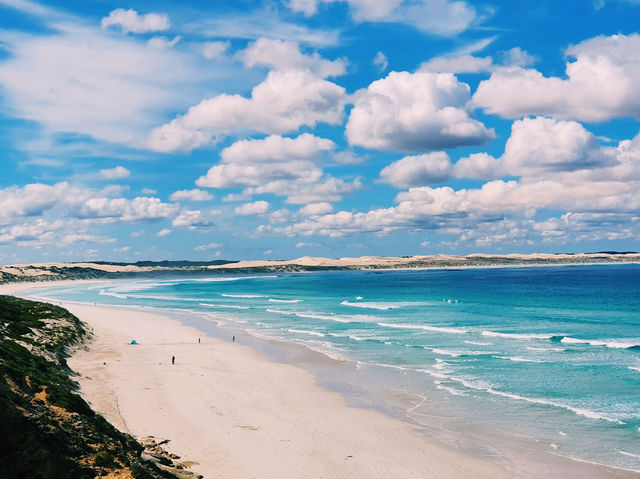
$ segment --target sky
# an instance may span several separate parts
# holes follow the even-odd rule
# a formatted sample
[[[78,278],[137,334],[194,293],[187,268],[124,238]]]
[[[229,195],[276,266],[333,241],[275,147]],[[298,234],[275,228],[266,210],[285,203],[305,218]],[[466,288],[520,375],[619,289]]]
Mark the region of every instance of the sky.
[[[180,2],[131,0],[60,1],[0,0],[0,264],[55,261],[92,261],[282,259],[310,256],[415,255],[438,254],[623,251],[640,250],[640,0],[331,0],[184,0]]]

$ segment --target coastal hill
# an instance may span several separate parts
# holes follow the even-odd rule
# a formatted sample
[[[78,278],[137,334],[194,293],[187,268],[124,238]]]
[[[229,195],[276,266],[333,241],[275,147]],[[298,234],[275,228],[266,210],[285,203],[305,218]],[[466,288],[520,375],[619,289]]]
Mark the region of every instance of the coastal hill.
[[[183,468],[189,464],[174,464],[173,459],[152,437],[140,442],[116,429],[101,416],[95,413],[78,393],[78,386],[66,361],[70,350],[82,346],[91,336],[85,325],[68,311],[58,306],[0,295],[0,458],[0,478],[64,479],[88,479],[96,477],[131,479],[193,479],[200,476]]]
[[[95,262],[58,262],[35,264],[19,264],[0,267],[0,283],[45,281],[75,279],[111,279],[130,276],[166,276],[208,274],[278,272],[295,272],[325,270],[362,270],[407,269],[530,266],[583,264],[630,263],[640,263],[640,252],[599,252],[598,253],[558,254],[545,254],[541,253],[497,255],[487,254],[471,254],[466,256],[444,255],[429,255],[394,257],[367,256],[351,258],[347,257],[337,259],[308,256],[290,260],[226,261],[222,260],[207,262],[173,261],[125,263]]]

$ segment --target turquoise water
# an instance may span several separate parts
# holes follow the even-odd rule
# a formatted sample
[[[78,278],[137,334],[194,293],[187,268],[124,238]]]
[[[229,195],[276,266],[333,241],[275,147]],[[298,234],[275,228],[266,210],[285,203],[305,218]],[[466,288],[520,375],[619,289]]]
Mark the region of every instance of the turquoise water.
[[[640,265],[445,270],[316,272],[299,274],[229,275],[200,278],[123,280],[87,285],[39,290],[37,295],[68,300],[186,311],[197,315],[202,324],[213,322],[223,328],[298,343],[355,366],[349,381],[366,383],[370,396],[383,402],[394,396],[405,417],[433,433],[436,428],[452,443],[466,441],[454,438],[461,430],[491,437],[497,454],[503,444],[628,469],[640,471]]]

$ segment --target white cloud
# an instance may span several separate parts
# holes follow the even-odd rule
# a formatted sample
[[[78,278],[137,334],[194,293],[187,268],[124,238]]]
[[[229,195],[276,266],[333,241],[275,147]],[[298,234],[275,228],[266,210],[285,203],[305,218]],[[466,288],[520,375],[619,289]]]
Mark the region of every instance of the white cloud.
[[[199,83],[207,80],[212,81],[218,69],[205,70],[196,65],[189,53],[166,50],[149,49],[145,44],[133,38],[111,35],[106,32],[71,22],[49,26],[55,33],[47,34],[12,33],[4,35],[2,39],[10,54],[0,62],[0,86],[3,90],[3,111],[11,116],[35,121],[43,125],[43,135],[48,138],[57,133],[71,133],[113,143],[140,146],[140,141],[163,115],[165,111],[183,107],[193,101],[200,91]],[[92,143],[92,152],[97,147]]]
[[[322,247],[322,245],[317,243],[309,243],[303,242],[299,242],[294,246],[297,248],[318,248]]]
[[[288,71],[284,72],[270,72],[265,81],[253,88],[250,99],[237,95],[221,95],[205,100],[190,108],[186,114],[152,131],[148,142],[150,147],[158,151],[189,151],[212,142],[217,136],[245,131],[255,131],[280,134],[291,131],[295,131],[303,125],[314,126],[318,123],[338,124],[342,119],[344,105],[346,100],[345,91],[342,87],[317,77],[307,71]]]
[[[470,95],[468,85],[460,82],[451,74],[392,72],[386,78],[373,82],[367,89],[356,94],[354,107],[351,111],[346,127],[346,134],[350,144],[362,146],[373,149],[424,152],[482,143],[495,137],[493,130],[487,128],[480,122],[470,117],[467,107]]]
[[[270,207],[269,203],[265,201],[256,201],[251,203],[247,203],[239,206],[234,209],[234,212],[239,215],[257,215],[266,213]]]
[[[45,243],[50,242],[56,238],[54,231],[62,229],[62,222],[58,221],[52,223],[39,219],[31,223],[18,224],[10,227],[0,229],[0,243],[28,242]]]
[[[322,158],[322,154],[335,148],[335,143],[331,140],[318,137],[308,133],[304,133],[295,138],[290,138],[274,135],[269,136],[264,139],[252,140],[241,140],[224,149],[220,154],[222,161],[229,163],[248,163],[282,161],[294,159],[307,160],[318,160]]]
[[[322,47],[328,47],[340,45],[340,31],[336,29],[320,28],[310,28],[298,22],[288,22],[283,20],[278,10],[266,4],[263,8],[251,10],[243,9],[240,13],[222,14],[213,15],[201,18],[196,22],[189,24],[188,31],[203,38],[255,40],[262,37],[298,42],[305,45],[312,45]]]
[[[456,176],[460,177],[489,179],[504,176],[543,177],[563,172],[592,169],[609,165],[615,162],[601,149],[595,136],[578,123],[571,121],[562,121],[549,118],[538,117],[519,120],[512,124],[512,132],[505,146],[505,152],[498,160],[484,153],[474,154],[457,162],[454,169]]]
[[[150,188],[142,188],[141,193],[145,195],[153,195],[157,194],[157,190]]]
[[[172,229],[168,229],[164,228],[166,229],[161,229],[157,234],[156,232],[156,236],[161,237],[167,236],[168,235],[172,233]]]
[[[521,67],[525,67],[530,65],[536,62],[536,58],[525,51],[519,47],[515,47],[511,49],[503,52],[502,52],[501,56],[503,65],[508,66]]]
[[[88,243],[92,244],[99,243],[112,243],[117,241],[113,238],[107,238],[94,235],[86,234],[68,234],[63,237],[61,243],[65,245],[81,243]]]
[[[597,166],[607,161],[599,151],[597,139],[580,124],[572,121],[560,121],[548,118],[527,118],[513,123],[511,135],[505,146],[505,151],[501,159],[504,169],[508,174],[520,176],[533,176],[548,172],[552,173],[590,168]]]
[[[109,180],[126,178],[130,176],[130,171],[122,166],[118,166],[112,169],[101,169],[100,174],[103,178]]]
[[[445,36],[453,35],[464,31],[476,18],[476,13],[473,7],[463,1],[436,0],[300,0],[289,0],[288,5],[292,10],[310,16],[316,13],[319,3],[332,3],[342,1],[348,3],[354,20],[358,22],[395,22],[408,24],[422,31]]]
[[[264,194],[269,193],[281,196],[287,196],[286,202],[292,204],[304,204],[322,202],[336,202],[341,200],[343,196],[351,194],[363,188],[360,179],[355,179],[351,183],[328,175],[317,179],[302,177],[305,181],[286,180],[272,181],[263,185],[246,189],[245,192],[249,194]]]
[[[492,180],[477,188],[455,190],[450,187],[416,187],[397,194],[394,206],[363,212],[342,211],[309,217],[292,225],[273,229],[293,236],[317,234],[335,236],[363,233],[387,234],[396,231],[419,231],[434,230],[459,237],[459,241],[487,247],[493,244],[537,244],[542,242],[579,241],[631,238],[640,233],[640,197],[636,194],[640,187],[640,136],[620,142],[616,147],[600,147],[592,142],[592,135],[576,123],[540,118],[516,122],[504,156],[497,160],[484,153],[464,167],[500,171],[500,175],[518,171],[524,175],[519,181]],[[536,221],[532,219],[541,211],[562,212],[562,221],[555,219]]]
[[[312,203],[308,204],[299,210],[299,213],[306,216],[326,214],[332,212],[333,208],[331,204],[326,202],[320,202],[318,203]]]
[[[172,201],[193,201],[195,202],[212,200],[214,197],[209,193],[203,190],[197,189],[193,189],[189,190],[178,190],[171,194],[170,199]]]
[[[247,201],[251,200],[251,196],[250,195],[242,194],[235,194],[231,193],[222,198],[223,203],[224,202],[236,202]]]
[[[266,66],[276,70],[308,70],[321,78],[341,76],[345,74],[347,62],[343,59],[338,59],[331,61],[323,58],[316,52],[309,55],[303,54],[297,42],[266,38],[259,38],[240,53],[240,57],[246,67]]]
[[[478,57],[470,55],[463,55],[459,56],[447,56],[435,57],[421,64],[419,71],[442,73],[472,73],[487,72],[493,70],[493,60],[490,56],[484,57]]]
[[[127,10],[119,8],[110,12],[109,16],[103,18],[101,22],[102,28],[107,28],[113,26],[119,26],[124,33],[145,33],[170,29],[170,24],[169,17],[165,14],[152,13],[141,15],[136,11],[132,9]]]
[[[175,205],[163,203],[158,198],[138,197],[133,199],[119,198],[95,197],[87,200],[81,205],[76,205],[74,213],[74,217],[86,219],[108,219],[128,222],[131,221],[152,220],[166,218],[173,216],[177,209]]]
[[[447,181],[451,176],[453,166],[449,157],[445,152],[436,152],[432,153],[415,156],[408,156],[385,167],[380,173],[380,182],[388,183],[397,188],[406,188],[441,183]]]
[[[217,58],[221,56],[229,49],[230,45],[230,41],[213,41],[209,42],[205,42],[202,46],[202,53],[205,58],[209,59],[213,59]]]
[[[53,207],[57,202],[59,197],[62,193],[68,187],[68,183],[61,183],[54,186],[42,184],[28,184],[21,187],[14,186],[0,189],[0,220],[5,222],[15,217],[34,216],[40,215],[45,211]]]
[[[367,158],[366,156],[362,156],[358,155],[354,152],[349,150],[344,150],[346,151],[341,151],[336,153],[332,155],[333,160],[341,164],[359,164],[364,162]]]
[[[186,209],[188,210],[183,210],[176,216],[172,222],[172,227],[185,227],[192,230],[199,228],[207,228],[213,225],[207,218],[206,219],[200,210],[190,210]]]
[[[89,234],[85,231],[76,230],[81,224],[85,230],[89,225],[122,222],[151,221],[174,217],[177,212],[177,206],[161,202],[158,198],[138,197],[132,199],[108,196],[120,193],[119,189],[107,188],[98,191],[85,188],[76,187],[65,182],[52,185],[36,184],[0,189],[0,224],[7,225],[26,219],[29,225],[40,224],[44,221],[57,225],[64,220],[67,234]],[[50,222],[51,217],[56,221]]]
[[[291,10],[305,14],[306,16],[310,16],[314,15],[317,11],[317,5],[320,0],[287,0],[286,4]]]
[[[485,153],[474,153],[468,157],[462,158],[455,163],[454,168],[454,176],[459,178],[482,179],[494,179],[502,176],[501,165],[499,160]]]
[[[593,122],[606,121],[615,118],[639,116],[640,112],[640,97],[636,94],[640,86],[640,34],[594,37],[567,49],[567,55],[576,59],[566,65],[567,78],[546,77],[536,70],[517,67],[496,70],[489,79],[481,82],[472,101],[487,112],[507,118],[516,118],[529,115],[544,115]]]
[[[373,65],[377,67],[381,71],[379,72],[383,72],[387,70],[389,64],[387,56],[382,52],[378,51],[373,60]]]
[[[204,251],[208,251],[221,248],[223,245],[223,243],[217,243],[213,242],[208,244],[202,245],[200,245],[194,248],[194,251],[200,251],[198,252]]]
[[[177,44],[182,38],[181,36],[175,36],[172,40],[164,36],[155,36],[148,40],[147,44],[152,48],[162,50],[166,49],[171,48]]]
[[[497,63],[493,57],[488,55],[483,57],[475,56],[474,54],[485,49],[488,46],[495,41],[496,37],[489,37],[464,46],[453,51],[446,55],[434,57],[427,61],[422,63],[417,71],[424,71],[460,74],[461,73],[482,73],[491,72],[502,69],[505,67],[522,67],[530,65],[536,61],[534,57],[519,47],[515,47],[506,51],[500,51],[497,55],[499,59]]]
[[[335,144],[329,140],[306,133],[292,139],[274,135],[258,140],[241,140],[224,149],[220,155],[223,162],[210,168],[206,175],[196,180],[197,186],[217,188],[258,186],[281,180],[295,180],[306,184],[317,181],[322,175],[322,170],[315,165],[322,157],[323,153],[334,148]]]

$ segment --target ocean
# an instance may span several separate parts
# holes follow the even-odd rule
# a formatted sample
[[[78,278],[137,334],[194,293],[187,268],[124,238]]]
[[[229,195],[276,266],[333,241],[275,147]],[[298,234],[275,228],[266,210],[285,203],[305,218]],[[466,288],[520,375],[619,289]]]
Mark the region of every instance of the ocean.
[[[130,279],[38,289],[38,297],[140,308],[156,308],[214,334],[265,343],[303,346],[332,359],[330,367],[316,367],[320,383],[343,392],[354,405],[375,408],[413,423],[419,429],[453,446],[501,462],[506,457],[518,457],[543,463],[558,456],[640,472],[640,264],[615,265],[472,269],[311,272],[307,273],[235,274],[169,279]]]

